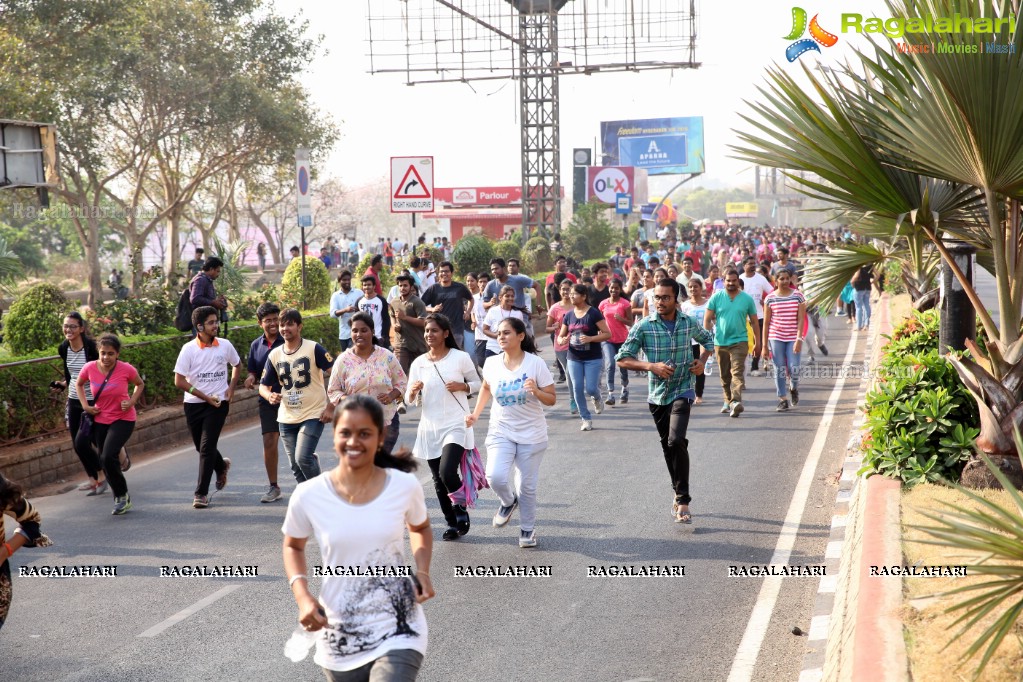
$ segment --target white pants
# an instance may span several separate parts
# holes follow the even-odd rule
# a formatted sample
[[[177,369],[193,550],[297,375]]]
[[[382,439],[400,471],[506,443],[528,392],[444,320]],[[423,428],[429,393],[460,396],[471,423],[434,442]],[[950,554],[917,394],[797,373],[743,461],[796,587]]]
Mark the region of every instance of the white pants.
[[[510,506],[517,496],[520,508],[520,528],[526,532],[534,529],[536,514],[536,495],[539,470],[548,443],[526,444],[516,443],[500,436],[488,436],[486,440],[487,456],[486,474],[491,487],[501,502],[502,506]],[[513,480],[513,467],[518,471],[517,482]]]

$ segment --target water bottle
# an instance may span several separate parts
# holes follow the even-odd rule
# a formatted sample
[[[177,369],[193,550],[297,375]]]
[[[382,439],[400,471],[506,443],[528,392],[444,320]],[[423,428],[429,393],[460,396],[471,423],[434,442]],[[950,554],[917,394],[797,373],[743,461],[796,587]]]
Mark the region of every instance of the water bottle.
[[[305,659],[309,651],[314,645],[319,636],[319,631],[307,631],[304,627],[300,626],[294,630],[284,648],[284,655],[291,661],[296,663]]]

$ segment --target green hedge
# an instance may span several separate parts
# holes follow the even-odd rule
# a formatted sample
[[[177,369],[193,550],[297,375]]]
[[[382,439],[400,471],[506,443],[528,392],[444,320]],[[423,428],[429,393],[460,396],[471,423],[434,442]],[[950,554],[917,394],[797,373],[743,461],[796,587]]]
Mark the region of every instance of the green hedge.
[[[60,358],[41,351],[31,356],[20,357],[0,366],[0,416],[0,444],[63,431],[63,417],[66,394],[52,395],[48,386],[51,381],[64,379]],[[173,369],[180,347],[190,339],[186,333],[171,336],[125,337],[120,358],[136,367],[146,383],[146,393],[139,409],[150,409],[157,406],[181,402],[182,395],[173,382]],[[303,335],[322,344],[333,354],[339,353],[338,322],[323,309],[304,313]],[[250,343],[262,332],[253,321],[230,322],[226,335],[242,356],[243,372]],[[40,362],[20,364],[24,359],[47,358]]]

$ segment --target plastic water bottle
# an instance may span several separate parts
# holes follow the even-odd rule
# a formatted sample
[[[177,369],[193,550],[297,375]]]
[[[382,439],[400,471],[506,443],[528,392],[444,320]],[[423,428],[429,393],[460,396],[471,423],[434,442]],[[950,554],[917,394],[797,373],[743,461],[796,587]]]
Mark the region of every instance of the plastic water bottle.
[[[294,630],[284,648],[284,655],[291,661],[296,663],[304,660],[307,656],[309,651],[314,645],[319,636],[319,631],[307,631],[301,625]]]

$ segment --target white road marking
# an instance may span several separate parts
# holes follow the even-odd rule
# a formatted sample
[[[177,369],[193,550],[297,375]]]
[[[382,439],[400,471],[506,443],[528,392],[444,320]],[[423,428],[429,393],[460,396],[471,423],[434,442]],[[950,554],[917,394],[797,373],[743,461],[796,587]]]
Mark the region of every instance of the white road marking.
[[[199,601],[139,634],[137,637],[141,637],[150,638],[155,637],[174,625],[184,620],[190,616],[209,606],[242,586],[240,583],[228,585]]]
[[[788,565],[819,460],[826,442],[837,404],[845,385],[846,376],[840,376],[830,395],[786,514],[773,555],[768,563],[772,565]],[[728,679],[729,682],[744,682],[752,679],[755,666],[775,607],[782,583],[782,576],[768,576],[763,583],[733,662]],[[856,351],[857,335],[853,334],[843,364],[849,366]]]

